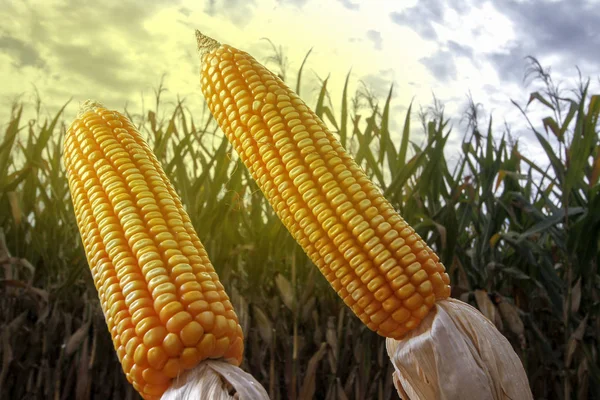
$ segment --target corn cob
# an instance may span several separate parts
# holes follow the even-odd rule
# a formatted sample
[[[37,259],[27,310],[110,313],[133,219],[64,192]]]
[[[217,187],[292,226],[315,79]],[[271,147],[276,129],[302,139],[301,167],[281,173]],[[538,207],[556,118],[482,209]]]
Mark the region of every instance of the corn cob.
[[[437,256],[395,210],[336,139],[317,115],[289,88],[275,75],[246,53],[228,45],[219,43],[196,31],[202,62],[200,77],[201,89],[211,112],[283,223],[343,300],[368,327],[382,336],[398,339],[416,327],[438,300],[450,295],[449,278]]]
[[[236,367],[241,363],[243,350],[243,334],[233,307],[178,197],[156,158],[131,122],[120,113],[108,110],[96,102],[85,102],[78,116],[67,131],[64,146],[64,159],[77,222],[93,277],[116,352],[128,380],[145,399],[159,399],[175,377],[206,359],[223,359]]]
[[[449,278],[436,255],[396,212],[332,135],[322,121],[280,80],[246,53],[226,45],[222,45],[196,31],[202,63],[201,88],[213,115],[285,225],[345,302],[368,327],[386,337],[387,352],[394,366],[393,382],[401,398],[416,400],[459,399],[528,400],[532,398],[524,368],[510,344],[488,319],[468,304],[450,298]]]

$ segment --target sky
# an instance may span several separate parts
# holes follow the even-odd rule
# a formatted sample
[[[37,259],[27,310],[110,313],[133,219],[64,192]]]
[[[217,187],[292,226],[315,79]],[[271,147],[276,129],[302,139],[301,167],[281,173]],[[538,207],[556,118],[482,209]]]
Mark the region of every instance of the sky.
[[[445,107],[446,116],[452,118],[453,130],[449,143],[456,148],[464,138],[465,128],[460,121],[470,94],[475,102],[483,105],[483,124],[493,114],[497,135],[501,135],[507,123],[520,142],[520,151],[535,159],[541,154],[512,100],[524,106],[536,83],[525,79],[526,56],[535,56],[565,88],[578,86],[578,68],[584,77],[590,77],[597,93],[600,62],[600,34],[600,0],[504,0],[495,2],[474,0],[181,0],[19,0],[0,0],[0,112],[1,136],[13,102],[17,99],[31,105],[39,93],[45,114],[52,115],[71,98],[64,115],[67,123],[75,116],[80,103],[91,97],[111,108],[138,113],[153,107],[154,93],[164,73],[165,99],[170,105],[179,97],[184,98],[189,109],[200,114],[203,101],[198,78],[199,64],[194,34],[195,28],[219,41],[248,52],[276,72],[278,68],[267,60],[274,53],[266,37],[283,50],[290,64],[286,83],[295,88],[296,73],[306,53],[313,48],[305,68],[300,96],[311,106],[315,105],[319,80],[330,76],[328,84],[335,115],[339,113],[344,80],[350,69],[350,94],[364,83],[383,103],[392,83],[394,87],[391,112],[392,138],[399,140],[407,107],[413,100],[415,109],[432,105],[433,93]],[[532,106],[532,115],[547,116],[548,112]]]

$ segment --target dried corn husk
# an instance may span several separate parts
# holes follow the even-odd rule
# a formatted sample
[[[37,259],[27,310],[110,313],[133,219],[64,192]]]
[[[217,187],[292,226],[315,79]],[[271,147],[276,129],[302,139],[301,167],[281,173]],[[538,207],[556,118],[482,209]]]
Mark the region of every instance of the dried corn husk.
[[[500,313],[502,317],[506,322],[509,330],[517,336],[518,338],[521,349],[525,349],[526,345],[525,331],[523,322],[520,317],[518,309],[512,304],[505,301],[500,301],[497,306]]]
[[[205,360],[192,370],[187,371],[177,378],[174,379],[172,385],[162,396],[160,400],[202,400],[206,399],[217,400],[229,400],[233,399],[246,400],[269,400],[268,395],[263,387],[252,376],[241,369],[233,365],[222,361],[212,360]]]
[[[414,331],[409,332],[402,340],[386,339],[388,354],[395,367],[394,382],[401,399],[420,400],[506,400],[524,400],[533,399],[525,371],[518,357],[505,337],[498,331],[494,325],[475,308],[461,301],[450,298],[436,302],[436,306]]]
[[[485,317],[495,324],[498,330],[502,331],[504,329],[502,319],[497,310],[496,307],[489,297],[487,291],[483,290],[475,290],[474,294],[478,309]]]

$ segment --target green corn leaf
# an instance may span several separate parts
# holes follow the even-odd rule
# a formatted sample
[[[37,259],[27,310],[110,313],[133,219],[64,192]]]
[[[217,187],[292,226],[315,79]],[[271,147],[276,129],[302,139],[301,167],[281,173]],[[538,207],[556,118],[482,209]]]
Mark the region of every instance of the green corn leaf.
[[[532,94],[531,92],[527,105],[531,104],[534,100],[536,100],[540,102],[546,106],[547,107],[553,110],[555,109],[553,105],[538,92],[533,92]]]
[[[393,89],[393,85],[391,85],[384,107],[381,121],[380,134],[380,152],[379,157],[382,162],[385,154],[387,157],[389,171],[395,172],[395,166],[397,158],[396,150],[389,131],[390,105]]]
[[[322,119],[323,117],[324,107],[324,103],[327,92],[327,85],[329,77],[329,76],[322,82],[317,101],[314,111],[317,116]]]
[[[408,146],[410,133],[410,123],[412,104],[412,99],[407,111],[404,124],[401,141],[398,153],[398,160],[396,170],[401,170],[405,166]]]
[[[340,134],[340,141],[343,147],[347,149],[347,121],[348,115],[347,98],[347,94],[349,79],[351,73],[351,69],[347,74],[346,77],[343,90],[342,97],[341,116],[339,136]]]
[[[307,53],[304,58],[298,71],[297,81],[296,86],[296,94],[300,97],[301,79],[302,75],[305,64],[313,49],[312,47]]]

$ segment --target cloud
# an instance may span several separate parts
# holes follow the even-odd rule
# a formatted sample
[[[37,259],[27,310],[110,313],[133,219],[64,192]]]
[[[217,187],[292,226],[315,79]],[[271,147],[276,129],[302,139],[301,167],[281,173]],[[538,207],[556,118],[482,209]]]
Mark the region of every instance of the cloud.
[[[353,3],[352,1],[348,0],[337,0],[346,8],[352,10],[357,10],[360,8],[359,4]]]
[[[77,28],[78,31],[86,36],[108,30],[107,25],[112,29],[117,28],[121,33],[133,36],[147,35],[148,31],[144,25],[145,21],[166,5],[179,3],[179,1],[157,0],[149,2],[137,2],[114,0],[104,1],[102,7],[98,7],[96,0],[85,0],[81,1],[69,0],[66,4],[56,5],[51,17],[54,20],[48,20],[48,15],[36,16],[47,26],[58,26]],[[54,19],[60,16],[60,23]],[[70,35],[72,39],[80,35]]]
[[[185,7],[181,7],[178,11],[179,12],[185,16],[185,17],[189,17],[191,15],[191,11],[190,9]]]
[[[295,5],[300,8],[301,8],[306,4],[308,0],[278,0],[276,1],[283,4],[288,3]]]
[[[465,57],[471,59],[473,58],[473,48],[469,46],[462,45],[454,41],[450,40],[447,43],[448,48],[450,52],[457,56]]]
[[[65,3],[40,8],[16,7],[11,11],[16,19],[21,20],[29,29],[18,29],[14,26],[6,25],[6,34],[0,38],[0,51],[8,54],[14,61],[15,75],[23,67],[28,66],[43,70],[47,77],[59,76],[65,84],[81,88],[87,85],[96,85],[104,90],[131,91],[138,87],[142,79],[140,72],[144,67],[136,63],[137,55],[131,51],[131,42],[136,41],[136,51],[150,53],[152,44],[151,39],[152,33],[146,29],[145,22],[159,10],[167,1],[155,1],[148,5],[140,3],[116,1],[106,1],[102,7],[93,7],[94,2],[87,0],[76,2],[72,0]]]
[[[417,32],[423,39],[430,40],[437,40],[437,34],[431,20],[425,17],[420,17],[414,18],[413,14],[419,14],[409,11],[403,13],[392,12],[391,17],[392,21],[397,24],[403,26],[408,26]]]
[[[592,50],[600,47],[600,37],[597,33],[597,27],[600,20],[600,7],[590,0],[509,0],[498,2],[447,0],[421,0],[415,5],[390,14],[393,23],[411,28],[424,39],[435,43],[439,49],[420,60],[436,78],[443,82],[456,78],[456,62],[468,60],[478,71],[487,66],[496,70],[498,78],[503,82],[522,83],[527,65],[526,56],[535,56],[544,65],[550,64],[557,77],[565,76],[567,71],[574,71],[575,66],[581,67],[582,73],[597,74],[597,67],[600,63],[600,52]],[[465,32],[453,34],[460,17],[465,17]],[[492,19],[490,13],[499,15]],[[502,32],[506,32],[506,37],[502,39]],[[490,43],[486,47],[481,43]]]
[[[372,42],[376,50],[381,50],[382,46],[382,37],[380,32],[378,31],[372,30],[368,30],[366,34],[367,38]]]
[[[11,55],[15,60],[14,67],[19,68],[29,66],[42,68],[45,64],[37,50],[31,45],[19,39],[9,36],[4,36],[0,38],[0,49]]]
[[[189,51],[180,33],[181,29],[175,20],[187,18],[179,0],[154,0],[147,3],[116,0],[106,0],[100,5],[90,0],[65,0],[58,2],[45,2],[36,7],[20,2],[10,3],[8,9],[0,7],[0,15],[5,22],[0,31],[0,57],[2,61],[0,75],[6,77],[2,90],[4,99],[28,93],[32,84],[36,87],[49,110],[56,110],[72,98],[65,115],[73,116],[80,100],[92,97],[114,107],[119,107],[126,103],[139,103],[144,92],[151,93],[165,71],[178,71],[166,77],[168,84],[176,87],[177,92],[187,94],[186,85],[197,72],[189,73],[198,62],[190,63],[185,52],[193,52],[193,39]],[[173,22],[172,27],[166,27],[155,22],[167,19],[164,14]],[[175,28],[177,35],[165,35],[165,31]],[[0,122],[3,115],[4,110],[0,110]]]
[[[163,7],[168,1],[154,1],[149,6],[141,3],[114,1],[105,2],[104,7],[93,7],[94,12],[88,12],[88,8],[84,6],[78,7],[61,5],[49,10],[48,15],[32,14],[32,24],[36,20],[44,22],[36,25],[33,41],[53,73],[59,70],[61,75],[76,82],[84,82],[100,87],[104,90],[117,90],[125,93],[137,91],[147,77],[146,68],[138,63],[145,58],[142,54],[150,54],[157,51],[153,40],[158,36],[144,23]],[[135,51],[131,51],[131,42],[136,42]],[[110,21],[110,29],[106,29],[106,21]],[[77,35],[69,34],[77,31]]]
[[[542,0],[534,0],[522,1],[509,0],[494,3],[497,10],[507,16],[513,23],[513,27],[519,40],[509,44],[506,49],[492,53],[488,58],[499,69],[500,76],[506,79],[514,79],[519,75],[519,80],[523,78],[524,58],[529,55],[539,58],[552,56],[556,58],[553,67],[566,69],[583,64],[592,65],[597,68],[600,63],[600,52],[594,50],[600,48],[600,37],[597,33],[598,21],[600,21],[600,8],[588,0],[565,0],[549,2]],[[515,68],[520,68],[520,73],[516,74]]]
[[[400,12],[392,12],[390,15],[392,21],[397,24],[403,26],[408,26],[417,32],[423,39],[430,40],[438,40],[438,35],[435,28],[435,24],[440,24],[444,22],[444,17],[445,9],[449,8],[454,10],[460,14],[464,14],[468,10],[470,6],[467,2],[459,0],[421,0],[414,6],[406,9]]]
[[[236,25],[243,27],[247,25],[251,22],[253,15],[253,8],[255,4],[254,0],[224,0],[220,1],[214,0],[209,0],[204,9],[205,13],[212,17],[219,17],[227,19],[231,21]],[[278,2],[286,1],[293,2],[299,2],[303,4],[306,0],[278,0]]]
[[[86,82],[97,84],[105,89],[117,89],[123,91],[136,91],[140,86],[143,81],[137,78],[133,74],[125,73],[133,63],[127,61],[123,54],[117,50],[108,46],[104,47],[92,48],[88,45],[56,44],[53,48],[53,52],[59,62],[58,69],[69,73],[71,77],[78,76],[84,78]]]
[[[420,62],[427,67],[430,72],[440,81],[446,82],[452,79],[456,79],[457,71],[456,66],[454,62],[454,58],[452,53],[448,51],[438,51],[431,56],[422,58]]]
[[[498,73],[499,78],[504,81],[521,82],[523,81],[525,68],[526,57],[529,53],[520,42],[514,42],[506,46],[508,47],[502,51],[492,52],[486,56],[487,60],[492,64],[494,68]]]

